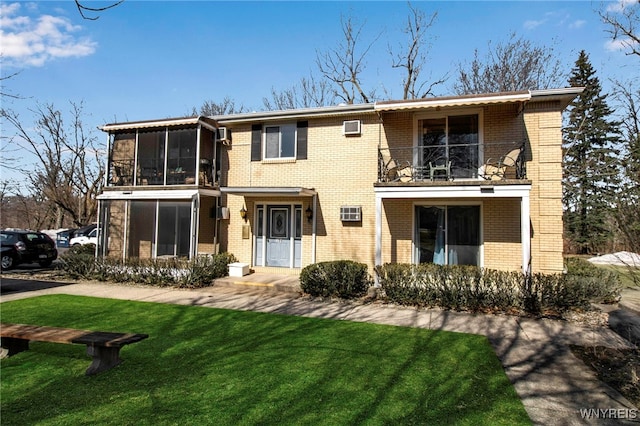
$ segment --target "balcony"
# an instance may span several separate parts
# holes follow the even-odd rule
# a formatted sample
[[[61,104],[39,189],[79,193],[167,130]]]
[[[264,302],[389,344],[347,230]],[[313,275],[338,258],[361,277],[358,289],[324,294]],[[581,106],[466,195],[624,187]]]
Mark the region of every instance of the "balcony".
[[[527,180],[524,142],[506,142],[501,143],[441,145],[425,145],[417,147],[396,147],[379,149],[379,160],[378,183],[406,184],[417,183],[428,185],[444,182],[470,183],[486,181]]]
[[[211,160],[203,157],[199,162],[199,171],[197,177],[194,167],[185,167],[179,166],[168,169],[166,174],[164,166],[156,167],[152,166],[144,167],[141,165],[135,167],[135,160],[131,159],[126,160],[120,159],[111,161],[111,170],[109,176],[108,186],[145,186],[168,185],[188,185],[209,186],[216,186],[217,183],[215,178],[216,174]],[[133,174],[136,169],[137,173]]]
[[[215,154],[212,132],[204,128],[200,131],[194,128],[149,130],[114,134],[109,159],[107,187],[116,187],[185,186],[200,186],[211,187],[217,185],[216,164],[214,160]]]

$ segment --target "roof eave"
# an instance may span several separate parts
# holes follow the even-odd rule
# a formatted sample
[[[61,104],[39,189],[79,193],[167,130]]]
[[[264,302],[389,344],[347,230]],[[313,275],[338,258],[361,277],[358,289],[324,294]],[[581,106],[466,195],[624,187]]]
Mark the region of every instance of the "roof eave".
[[[298,109],[271,111],[267,111],[237,114],[214,116],[212,118],[222,125],[237,123],[263,122],[267,121],[286,120],[340,116],[346,116],[355,114],[374,113],[374,103],[368,104],[342,105],[336,106]]]
[[[133,122],[117,123],[107,124],[98,128],[103,131],[108,132],[112,132],[124,130],[130,130],[155,128],[190,125],[201,125],[210,130],[214,131],[219,127],[217,122],[212,117],[199,116],[197,117],[173,118],[158,120],[139,121]]]

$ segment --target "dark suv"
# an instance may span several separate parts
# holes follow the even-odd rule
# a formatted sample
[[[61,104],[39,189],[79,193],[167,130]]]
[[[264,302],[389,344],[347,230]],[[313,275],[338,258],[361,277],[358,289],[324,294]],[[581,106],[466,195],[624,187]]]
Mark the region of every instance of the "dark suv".
[[[54,241],[47,235],[41,232],[29,231],[0,231],[1,247],[1,269],[6,270],[10,269],[21,263],[38,263],[44,267],[49,266],[57,257],[58,253]]]

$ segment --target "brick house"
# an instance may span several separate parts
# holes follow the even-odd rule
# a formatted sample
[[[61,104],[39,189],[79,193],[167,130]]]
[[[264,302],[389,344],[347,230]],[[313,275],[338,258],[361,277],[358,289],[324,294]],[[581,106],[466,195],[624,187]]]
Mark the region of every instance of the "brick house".
[[[562,271],[562,111],[583,90],[579,88],[473,95],[219,116],[109,124],[101,128],[109,134],[109,174],[100,200],[100,255],[130,257],[193,256],[227,250],[257,271],[295,274],[308,264],[327,260],[352,259],[372,266],[389,262],[432,262],[442,264],[470,264],[495,269],[553,273]]]

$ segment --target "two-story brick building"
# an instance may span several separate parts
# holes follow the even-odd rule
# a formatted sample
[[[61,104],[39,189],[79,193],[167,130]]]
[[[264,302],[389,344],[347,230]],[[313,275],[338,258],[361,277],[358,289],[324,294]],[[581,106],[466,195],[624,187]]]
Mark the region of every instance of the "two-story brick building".
[[[230,252],[257,271],[296,273],[310,263],[347,258],[373,266],[389,262],[431,262],[443,264],[471,264],[489,268],[553,273],[562,271],[562,112],[582,88],[561,89],[475,95],[232,115],[111,124],[101,128],[109,134],[109,173],[100,201],[100,255],[131,257],[192,256],[224,250]]]

